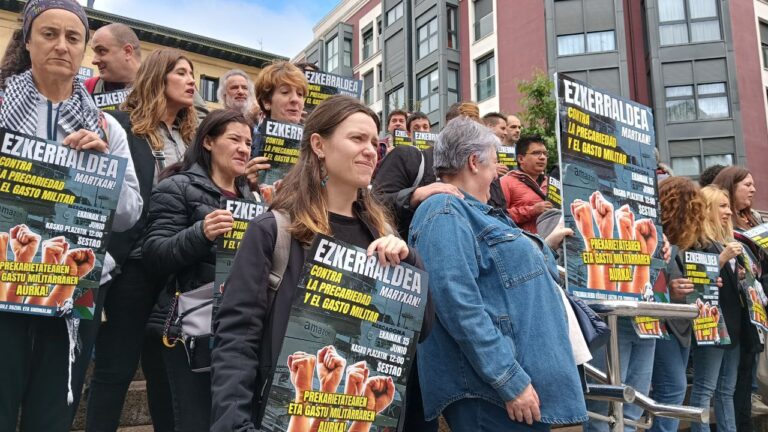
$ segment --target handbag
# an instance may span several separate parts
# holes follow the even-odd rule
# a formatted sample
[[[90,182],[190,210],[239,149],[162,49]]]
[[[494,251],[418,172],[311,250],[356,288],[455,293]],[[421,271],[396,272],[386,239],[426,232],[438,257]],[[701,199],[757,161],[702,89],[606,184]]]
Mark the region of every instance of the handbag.
[[[608,325],[581,299],[572,295],[572,294],[566,291],[566,295],[571,305],[585,340],[587,344],[592,352],[606,344],[610,338],[611,331]]]

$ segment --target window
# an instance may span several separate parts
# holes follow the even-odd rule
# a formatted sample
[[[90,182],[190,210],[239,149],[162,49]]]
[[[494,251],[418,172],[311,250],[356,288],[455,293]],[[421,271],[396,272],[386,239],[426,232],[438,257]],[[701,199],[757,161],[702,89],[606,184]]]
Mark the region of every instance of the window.
[[[343,63],[344,67],[351,68],[352,66],[352,40],[347,38],[344,39]]]
[[[612,51],[616,51],[615,30],[608,31],[592,32],[584,34],[561,35],[557,37],[558,52],[558,56],[563,56]],[[585,42],[585,35],[586,37],[586,45]]]
[[[404,8],[403,3],[401,2],[387,12],[387,25],[391,25],[403,16]]]
[[[458,42],[458,27],[457,12],[457,8],[448,5],[447,10],[447,47],[454,49],[459,49]]]
[[[726,118],[730,115],[725,83],[708,83],[695,85],[696,91],[694,95],[694,85],[680,86],[665,87],[666,98],[667,122],[674,122]]]
[[[376,23],[377,29],[377,34],[379,37],[382,33],[383,29],[381,17],[379,16],[377,19]]]
[[[425,24],[418,28],[418,57],[419,59],[438,49],[438,36],[437,34],[438,30],[437,19],[436,17]]]
[[[447,84],[447,94],[448,98],[447,102],[449,106],[457,102],[458,102],[459,88],[459,70],[454,68],[448,67]]]
[[[494,55],[492,54],[477,61],[476,65],[477,79],[476,87],[477,99],[478,102],[495,96],[495,68]]]
[[[331,72],[337,69],[339,64],[338,53],[338,37],[334,36],[330,41],[326,42],[326,60],[325,62],[327,71]]]
[[[477,41],[494,32],[493,0],[474,0],[474,40]]]
[[[734,159],[735,141],[733,137],[720,137],[716,138],[709,138],[689,140],[673,141],[669,142],[670,159],[673,171],[678,175],[697,177],[702,170],[717,164],[728,166],[733,165]]]
[[[373,30],[372,28],[368,30],[363,34],[363,38],[362,59],[364,60],[368,59],[373,53]]]
[[[364,104],[369,105],[373,104],[373,73],[372,71],[363,76],[364,91],[363,94]]]
[[[716,0],[659,0],[659,22],[660,42],[661,46],[691,43],[714,41],[722,40],[717,4]]]
[[[390,111],[397,109],[401,109],[405,108],[405,100],[404,87],[400,87],[387,94],[387,102],[389,110]]]
[[[761,41],[761,45],[763,64],[764,68],[768,69],[768,25],[764,22],[760,21],[759,24],[760,37]]]
[[[430,113],[439,109],[439,74],[437,68],[431,72],[423,76],[418,79],[418,96],[421,103],[419,110],[425,113]]]
[[[219,79],[217,78],[202,75],[200,79],[200,93],[203,99],[208,102],[217,102],[217,97],[218,83]]]

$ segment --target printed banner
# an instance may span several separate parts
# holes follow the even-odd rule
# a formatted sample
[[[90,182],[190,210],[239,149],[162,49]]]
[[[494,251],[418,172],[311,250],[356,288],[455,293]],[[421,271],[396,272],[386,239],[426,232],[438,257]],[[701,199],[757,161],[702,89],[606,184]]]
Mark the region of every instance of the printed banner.
[[[106,111],[110,111],[119,110],[120,105],[125,101],[131,89],[123,89],[114,91],[94,94],[92,96],[97,107]]]
[[[305,75],[309,84],[309,92],[305,99],[304,109],[308,114],[312,112],[316,106],[329,97],[339,94],[350,96],[361,100],[363,83],[362,80],[356,79],[323,72],[305,71]]]
[[[0,129],[0,271],[0,311],[23,313],[48,316],[61,316],[74,308],[74,316],[84,319],[93,319],[95,292],[99,286],[114,210],[117,204],[127,162],[124,158],[88,151],[76,151],[59,143]]]
[[[404,146],[413,146],[413,143],[407,132],[404,130],[397,129],[394,131],[393,142],[393,147]]]
[[[552,176],[548,176],[547,181],[547,200],[552,204],[554,209],[562,209],[562,183],[559,178]]]
[[[214,285],[213,317],[215,317],[220,305],[221,299],[224,289],[224,285],[229,275],[234,259],[250,220],[263,213],[268,209],[265,205],[251,201],[236,199],[221,198],[221,208],[228,210],[232,213],[234,221],[232,230],[217,239],[216,246],[216,259]]]
[[[665,339],[669,337],[668,331],[665,322],[655,317],[643,316],[637,316],[632,319],[633,326],[636,333],[641,339]],[[659,271],[659,273],[653,288],[654,292],[661,292],[666,291],[669,277],[665,267]]]
[[[319,234],[308,254],[270,391],[262,429],[273,431],[302,430],[337,431],[360,430],[395,430],[404,408],[403,403],[408,377],[426,306],[428,281],[427,273],[405,264],[383,267],[376,256],[368,257],[366,251]]]
[[[413,132],[413,144],[421,150],[426,150],[426,149],[434,147],[435,143],[437,142],[438,134],[430,132]]]
[[[753,228],[743,232],[743,235],[750,239],[754,243],[768,253],[768,223],[766,223]]]
[[[768,331],[768,318],[766,314],[765,306],[768,302],[764,289],[758,278],[760,271],[757,260],[749,248],[745,248],[743,256],[745,273],[745,278],[739,281],[740,288],[744,293],[751,322],[764,331]]]
[[[303,134],[303,126],[298,124],[284,123],[271,120],[266,120],[265,133],[260,136],[261,143],[259,156],[264,156],[269,159],[270,169],[263,172],[260,180],[260,184],[267,185],[274,185],[275,182],[283,179],[289,170],[297,163]]]
[[[653,288],[660,269],[664,267],[661,251],[663,242],[657,202],[658,194],[655,173],[655,136],[651,109],[631,101],[614,96],[563,75],[556,75],[558,94],[558,135],[562,184],[563,209],[566,227],[573,229],[575,235],[565,239],[565,255],[568,290],[579,297],[598,300],[637,300],[669,302],[666,285],[656,292]]]
[[[719,256],[716,254],[700,252],[686,251],[684,255],[685,277],[692,281],[694,285],[694,292],[688,295],[686,302],[690,304],[696,304],[699,310],[699,316],[693,320],[693,333],[698,345],[723,345],[730,344],[730,339],[725,324],[724,318],[719,309],[719,288],[716,283],[719,275]]]
[[[514,146],[497,146],[497,153],[498,163],[503,165],[507,167],[510,171],[517,169],[516,155]]]

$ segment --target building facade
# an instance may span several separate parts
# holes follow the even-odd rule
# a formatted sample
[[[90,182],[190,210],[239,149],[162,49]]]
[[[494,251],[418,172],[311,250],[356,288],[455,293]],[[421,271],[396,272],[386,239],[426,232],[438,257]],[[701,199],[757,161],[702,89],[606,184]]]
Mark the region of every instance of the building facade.
[[[478,101],[482,114],[493,111],[520,112],[519,81],[531,79],[537,71],[553,74],[558,71],[654,108],[657,143],[662,161],[668,161],[676,173],[696,178],[706,167],[716,164],[741,164],[751,169],[759,187],[755,206],[768,209],[768,176],[762,175],[762,167],[768,166],[768,3],[762,0],[736,1],[712,0],[344,0],[314,28],[315,40],[295,58],[316,63],[325,71],[363,79],[365,102],[384,118],[394,108],[424,111],[438,129],[449,105],[458,100]]]
[[[199,92],[210,108],[220,108],[216,95],[219,77],[228,70],[234,68],[242,69],[254,79],[263,67],[276,60],[287,60],[287,58],[189,33],[116,15],[93,9],[86,9],[91,33],[105,25],[116,22],[126,24],[136,32],[141,43],[142,57],[145,58],[154,50],[165,47],[177,48],[183,51],[193,64]],[[16,0],[0,0],[0,46],[6,46],[13,32],[20,27],[19,15],[24,3]],[[79,74],[86,78],[99,74],[98,70],[92,63],[93,51],[88,47]]]

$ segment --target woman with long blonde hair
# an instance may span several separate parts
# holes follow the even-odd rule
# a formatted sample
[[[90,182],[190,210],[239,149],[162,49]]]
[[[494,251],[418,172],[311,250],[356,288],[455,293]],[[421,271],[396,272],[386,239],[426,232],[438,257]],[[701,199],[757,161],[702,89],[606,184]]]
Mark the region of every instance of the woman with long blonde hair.
[[[140,219],[130,231],[113,240],[120,248],[121,272],[112,282],[105,301],[105,309],[108,320],[102,324],[97,337],[95,366],[91,381],[86,424],[88,430],[114,430],[118,426],[126,393],[135,373],[140,357],[146,381],[153,423],[160,430],[173,430],[172,408],[166,385],[167,379],[160,354],[162,348],[156,338],[145,341],[145,328],[157,296],[165,280],[146,269],[141,254],[142,235],[146,226],[149,205],[145,205]],[[158,174],[168,166],[180,161],[188,146],[192,143],[197,125],[197,117],[193,106],[195,87],[192,63],[180,50],[164,48],[152,52],[143,62],[139,69],[131,92],[115,116],[127,131],[129,144],[135,163],[143,201],[149,204],[151,191],[158,181]]]
[[[690,401],[691,405],[708,408],[713,395],[715,400],[715,411],[718,431],[733,432],[737,431],[734,404],[734,396],[742,344],[750,344],[755,328],[750,324],[746,298],[739,288],[739,273],[744,264],[742,257],[744,247],[733,239],[732,211],[728,192],[713,184],[701,189],[700,193],[706,204],[705,217],[702,226],[702,239],[711,245],[704,251],[719,254],[720,275],[722,286],[719,291],[718,306],[717,310],[723,317],[730,340],[728,345],[706,346],[697,345],[693,350],[694,377]],[[709,431],[709,425],[691,424],[694,432]]]

